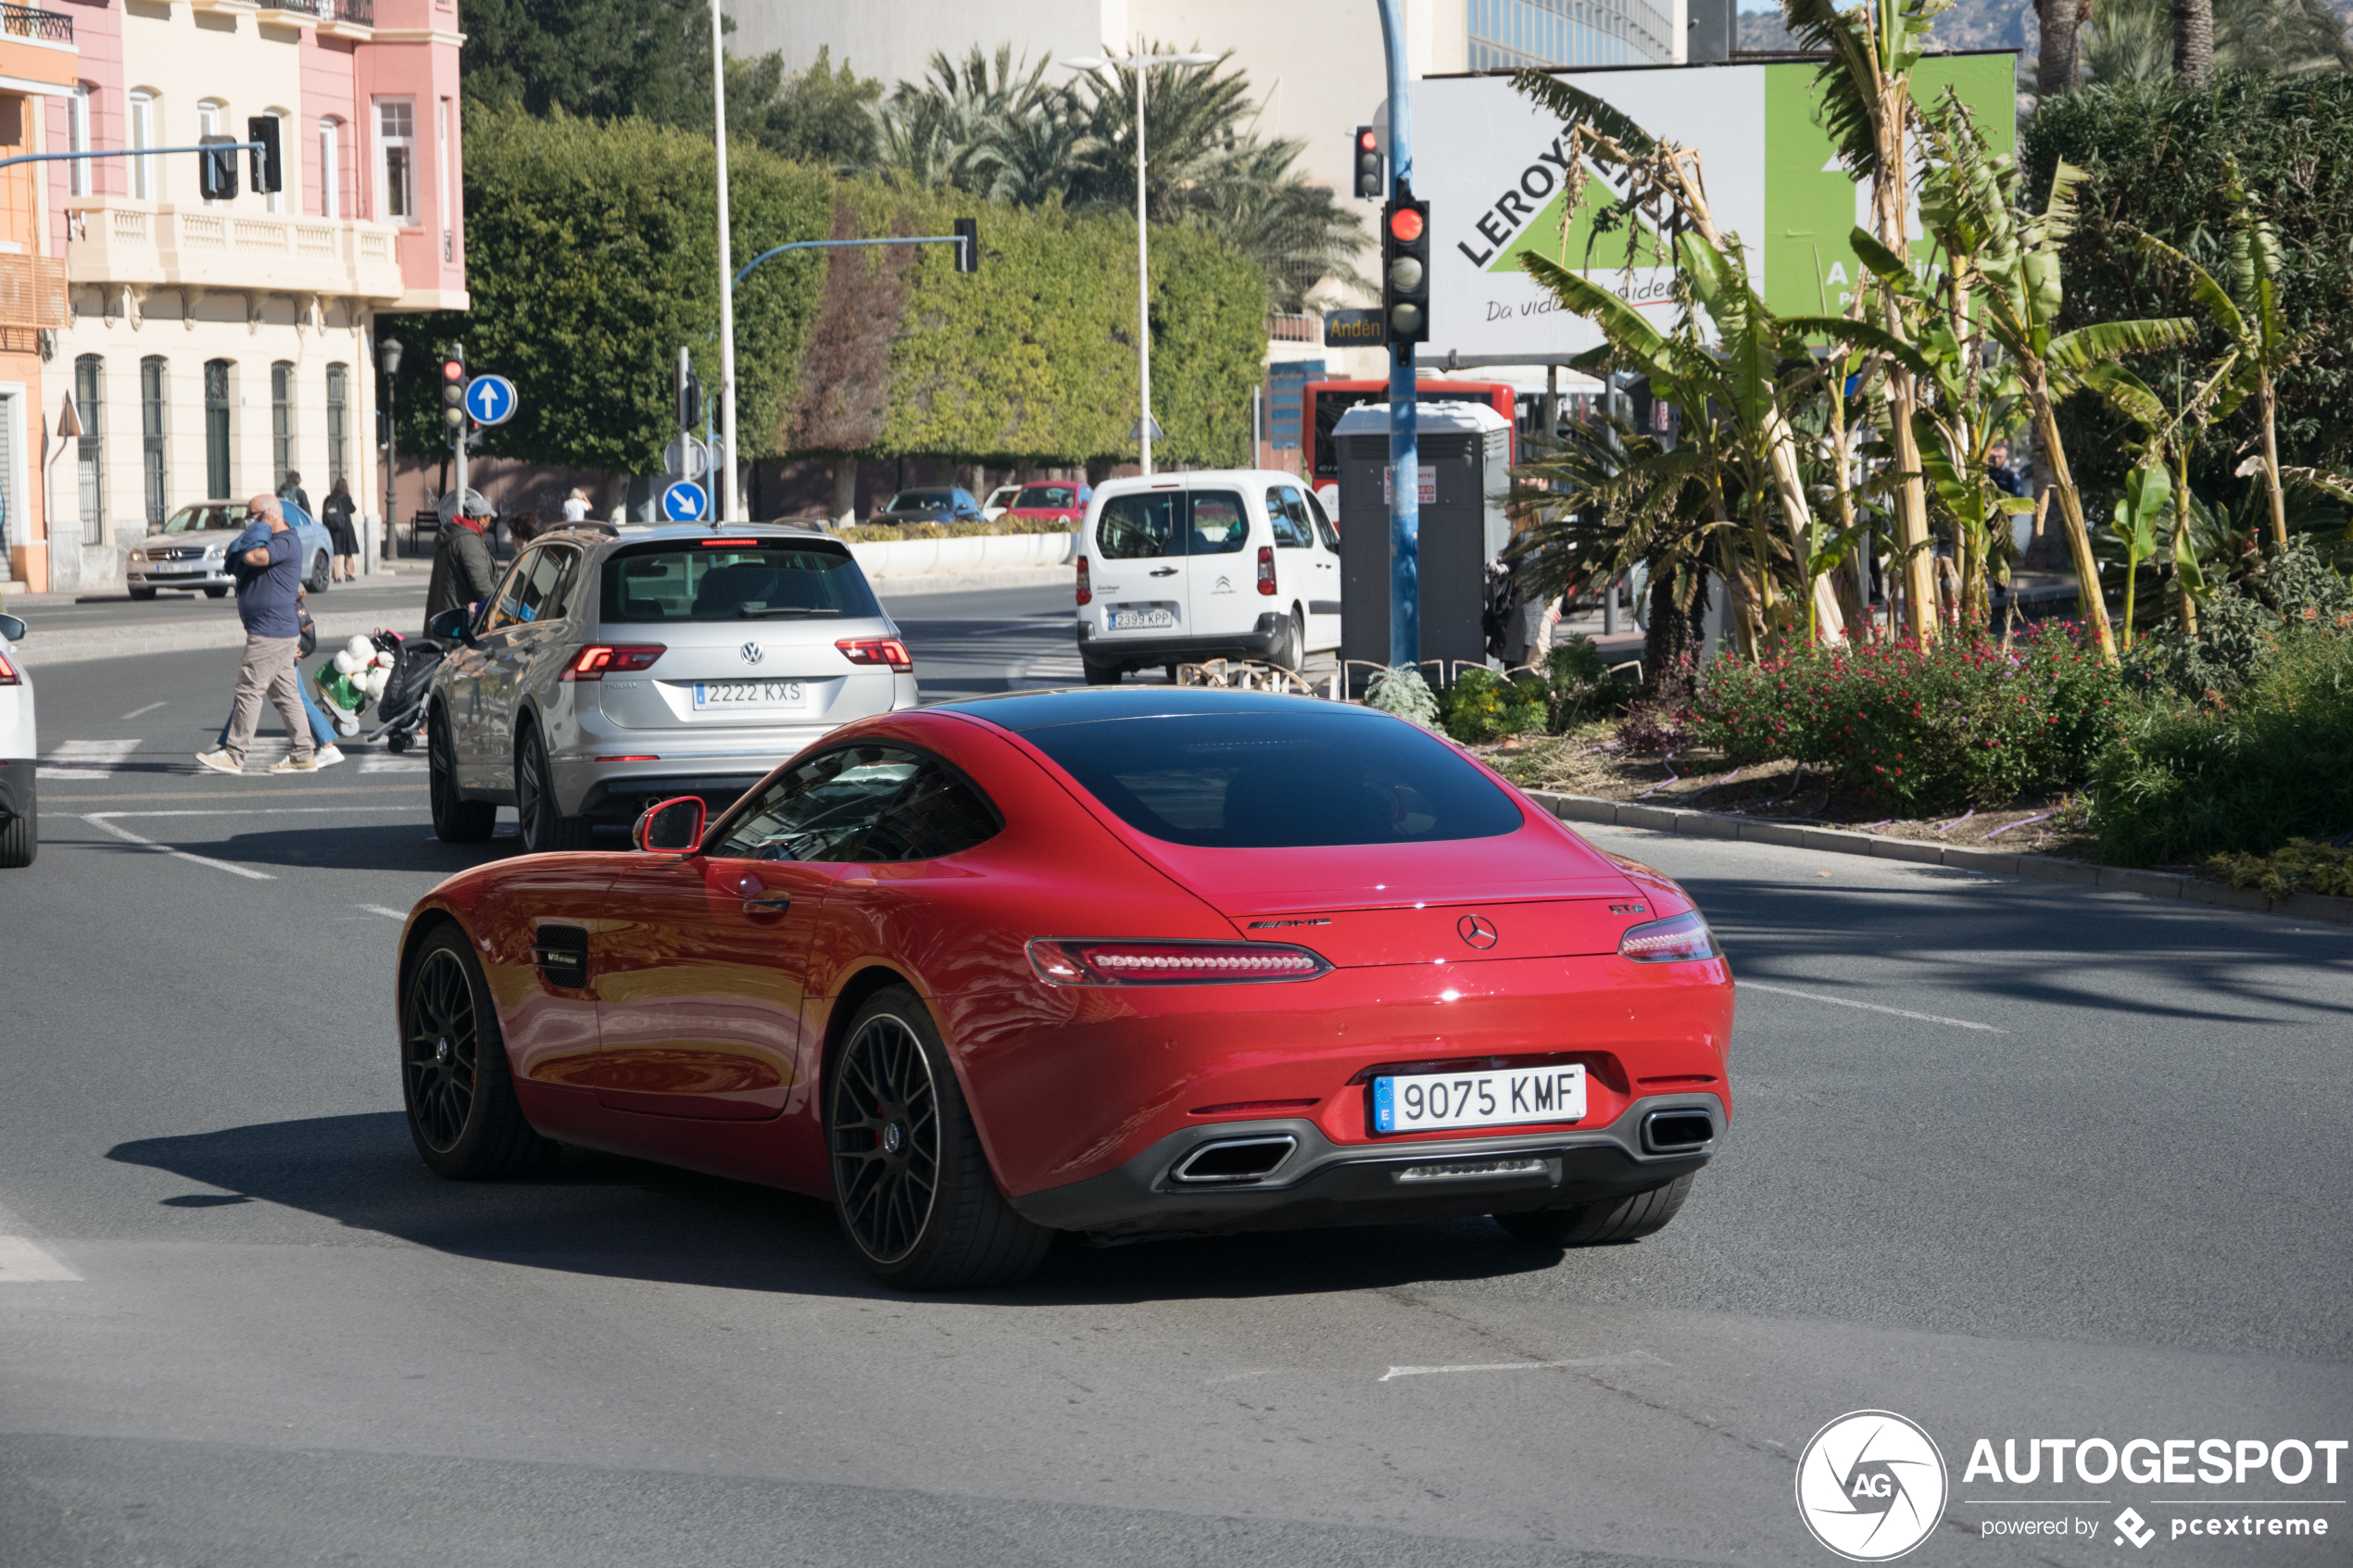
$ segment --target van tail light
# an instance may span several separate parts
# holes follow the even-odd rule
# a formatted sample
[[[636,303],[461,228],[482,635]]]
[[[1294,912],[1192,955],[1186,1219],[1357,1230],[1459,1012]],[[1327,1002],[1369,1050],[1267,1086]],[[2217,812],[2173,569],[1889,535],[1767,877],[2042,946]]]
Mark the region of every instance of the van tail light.
[[[0,653],[0,686],[10,686],[21,684],[21,680],[17,671],[5,653]]]
[[[1631,926],[1622,935],[1618,951],[1620,955],[1640,962],[1687,961],[1712,959],[1721,955],[1703,917],[1694,912]]]
[[[1263,596],[1275,596],[1277,592],[1275,558],[1272,546],[1260,546],[1258,553],[1257,578],[1257,592]]]
[[[1035,939],[1027,945],[1031,968],[1046,984],[1059,985],[1156,985],[1309,980],[1330,971],[1332,964],[1306,947],[1261,942],[1126,941],[1078,939]]]
[[[1082,607],[1090,604],[1092,599],[1091,578],[1088,558],[1082,555],[1076,558],[1076,603]]]
[[[887,666],[896,672],[911,672],[912,669],[912,656],[903,642],[895,638],[880,639],[844,639],[837,642],[836,646],[851,664],[862,666]]]
[[[641,672],[650,667],[666,650],[663,645],[591,645],[582,648],[563,668],[559,678],[561,683],[601,681],[607,674]]]

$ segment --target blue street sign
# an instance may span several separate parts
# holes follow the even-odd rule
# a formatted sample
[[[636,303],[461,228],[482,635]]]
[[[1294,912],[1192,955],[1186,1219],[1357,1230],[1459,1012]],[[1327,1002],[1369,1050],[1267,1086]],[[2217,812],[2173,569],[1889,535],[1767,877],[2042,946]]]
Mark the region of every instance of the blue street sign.
[[[661,497],[661,510],[666,521],[680,522],[700,521],[707,512],[709,504],[707,495],[700,485],[691,482],[682,481],[670,484],[663,492]]]
[[[515,387],[510,380],[500,375],[484,373],[474,376],[469,382],[464,396],[464,405],[473,420],[482,425],[497,425],[511,418],[519,404]]]

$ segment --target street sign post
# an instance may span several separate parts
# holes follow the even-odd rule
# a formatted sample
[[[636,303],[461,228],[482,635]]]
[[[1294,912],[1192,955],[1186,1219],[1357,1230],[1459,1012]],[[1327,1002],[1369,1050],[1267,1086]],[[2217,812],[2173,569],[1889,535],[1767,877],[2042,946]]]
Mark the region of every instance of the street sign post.
[[[664,449],[665,472],[683,480],[700,481],[711,471],[711,448],[709,444],[692,435],[682,435],[674,438]]]
[[[709,508],[708,495],[700,484],[690,481],[681,480],[667,486],[661,494],[661,504],[664,520],[675,522],[694,522],[702,521]]]
[[[464,408],[477,423],[487,426],[502,423],[511,418],[520,403],[513,383],[502,375],[484,373],[473,376],[467,384],[463,398]]]

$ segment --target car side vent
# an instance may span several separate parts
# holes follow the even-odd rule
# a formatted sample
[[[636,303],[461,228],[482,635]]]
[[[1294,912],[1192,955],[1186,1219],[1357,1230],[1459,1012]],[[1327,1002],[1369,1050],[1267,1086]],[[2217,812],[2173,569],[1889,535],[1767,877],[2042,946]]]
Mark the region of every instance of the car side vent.
[[[1260,1181],[1279,1168],[1297,1146],[1297,1138],[1288,1135],[1251,1138],[1224,1140],[1203,1144],[1178,1162],[1171,1173],[1173,1181],[1186,1185],[1238,1185]]]
[[[547,923],[535,927],[533,960],[550,983],[566,988],[579,988],[585,984],[588,963],[588,933],[580,926]]]

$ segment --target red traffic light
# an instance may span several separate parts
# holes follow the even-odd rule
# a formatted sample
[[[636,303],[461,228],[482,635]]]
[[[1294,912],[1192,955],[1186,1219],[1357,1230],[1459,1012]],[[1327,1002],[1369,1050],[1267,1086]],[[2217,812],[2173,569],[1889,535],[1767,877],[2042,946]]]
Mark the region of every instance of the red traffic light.
[[[442,374],[445,380],[453,383],[462,381],[465,377],[465,367],[462,361],[455,358],[444,361],[442,368]]]
[[[1410,207],[1400,207],[1390,215],[1390,231],[1397,241],[1403,244],[1413,244],[1421,239],[1425,227],[1425,221],[1420,212]]]
[[[1376,132],[1370,127],[1359,129],[1358,137],[1359,149],[1363,151],[1378,151],[1378,139]]]

